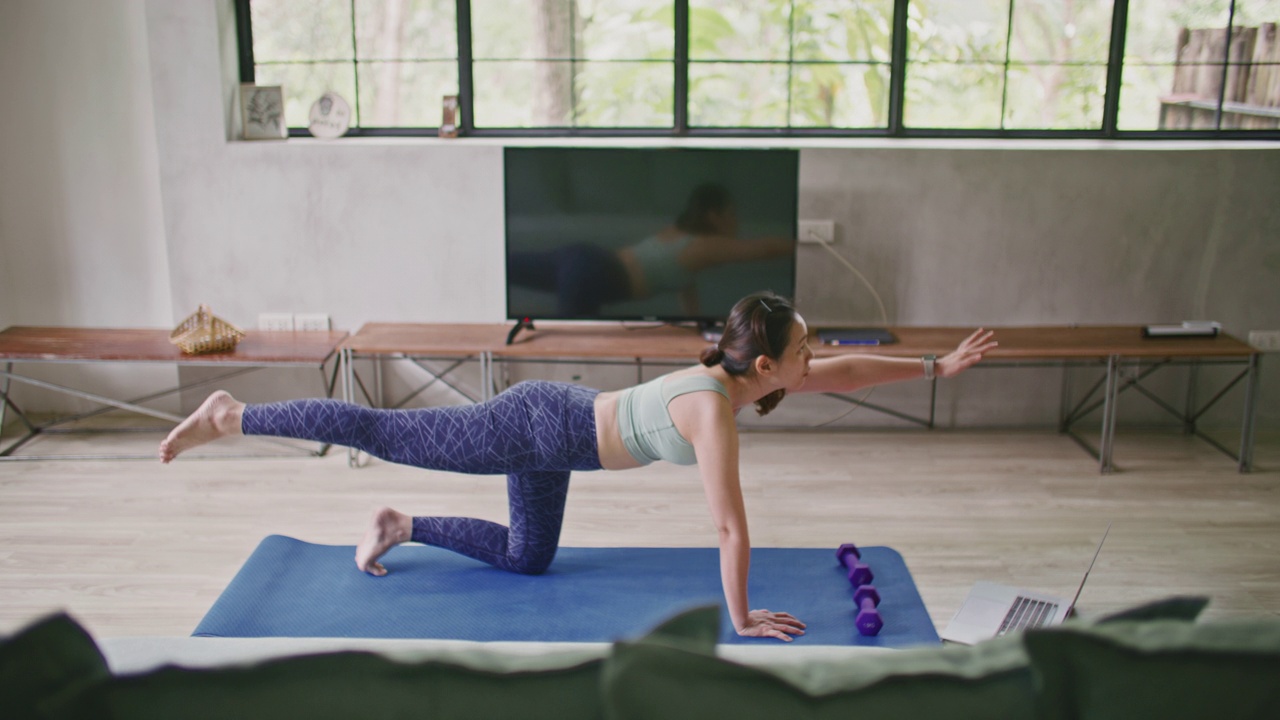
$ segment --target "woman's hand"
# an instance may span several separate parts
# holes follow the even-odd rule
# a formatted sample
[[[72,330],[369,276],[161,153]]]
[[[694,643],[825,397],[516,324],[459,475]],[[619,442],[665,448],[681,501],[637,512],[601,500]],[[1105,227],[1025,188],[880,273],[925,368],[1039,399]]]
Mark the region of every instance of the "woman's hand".
[[[788,613],[783,612],[775,613],[768,610],[753,610],[748,613],[748,617],[744,626],[737,629],[738,634],[742,636],[763,637],[774,637],[788,642],[792,641],[791,635],[803,635],[806,625]]]
[[[980,361],[986,352],[998,346],[998,342],[992,339],[995,333],[980,328],[962,342],[956,350],[937,360],[935,367],[937,377],[948,378],[953,377]]]

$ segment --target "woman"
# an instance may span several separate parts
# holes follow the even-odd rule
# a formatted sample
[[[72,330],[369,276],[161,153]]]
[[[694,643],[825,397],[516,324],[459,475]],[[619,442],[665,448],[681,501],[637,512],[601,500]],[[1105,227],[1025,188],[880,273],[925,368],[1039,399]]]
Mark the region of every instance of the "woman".
[[[722,583],[730,616],[739,635],[782,638],[803,633],[804,624],[785,612],[749,609],[747,590],[750,544],[739,475],[736,413],[749,404],[765,415],[789,392],[849,392],[859,388],[925,376],[925,360],[858,355],[812,360],[807,325],[788,301],[771,293],[748,295],[734,306],[719,344],[702,352],[701,363],[621,391],[601,392],[577,385],[539,381],[522,382],[480,405],[404,410],[377,410],[331,400],[303,400],[248,406],[219,390],[160,444],[159,457],[166,464],[184,450],[226,435],[272,435],[347,445],[396,463],[452,472],[508,475],[510,527],[472,518],[412,517],[386,507],[377,512],[355,555],[357,568],[379,577],[387,572],[378,559],[393,546],[410,540],[446,548],[512,572],[538,575],[548,567],[556,552],[571,470],[626,470],[658,460],[698,465],[713,520],[719,532]],[[936,363],[936,375],[950,378],[971,366],[996,345],[990,332],[978,330]]]
[[[573,243],[542,252],[512,252],[507,262],[509,284],[556,294],[556,317],[581,319],[599,316],[601,305],[646,299],[673,294],[679,298],[682,313],[687,316],[700,315],[696,278],[698,273],[718,266],[786,256],[793,252],[795,239],[782,237],[739,239],[739,223],[732,197],[722,185],[710,183],[695,187],[674,223],[630,246],[614,249],[591,243]]]

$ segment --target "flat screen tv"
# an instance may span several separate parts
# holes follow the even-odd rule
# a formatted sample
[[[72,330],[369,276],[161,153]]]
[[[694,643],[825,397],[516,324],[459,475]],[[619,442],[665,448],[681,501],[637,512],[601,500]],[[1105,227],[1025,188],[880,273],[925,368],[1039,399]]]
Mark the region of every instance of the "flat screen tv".
[[[510,320],[654,320],[712,325],[724,319],[738,298],[762,289],[793,297],[795,288],[798,169],[797,150],[537,147],[505,149],[506,298]]]

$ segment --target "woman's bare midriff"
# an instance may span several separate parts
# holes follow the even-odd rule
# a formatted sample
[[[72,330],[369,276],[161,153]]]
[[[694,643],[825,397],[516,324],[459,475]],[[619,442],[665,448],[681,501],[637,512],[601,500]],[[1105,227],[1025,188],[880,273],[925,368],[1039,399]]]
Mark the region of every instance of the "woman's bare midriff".
[[[626,448],[622,441],[617,419],[617,411],[619,392],[600,392],[594,400],[597,441],[601,465],[605,470],[620,470],[640,467],[641,463],[637,462]]]

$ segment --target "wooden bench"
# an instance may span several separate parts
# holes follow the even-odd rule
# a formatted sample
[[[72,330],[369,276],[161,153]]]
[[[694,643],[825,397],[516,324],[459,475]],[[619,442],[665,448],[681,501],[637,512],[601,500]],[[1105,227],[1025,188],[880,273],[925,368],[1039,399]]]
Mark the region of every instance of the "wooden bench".
[[[0,427],[4,427],[7,413],[13,413],[25,427],[25,434],[0,449],[0,460],[81,459],[144,457],[124,455],[96,456],[40,456],[14,453],[42,433],[85,431],[60,427],[117,409],[176,423],[185,418],[142,405],[146,402],[255,371],[270,368],[310,367],[319,369],[326,396],[332,397],[339,368],[338,347],[348,334],[344,331],[304,332],[248,332],[232,352],[186,355],[168,341],[170,330],[15,326],[0,332]],[[15,365],[74,364],[84,363],[173,364],[182,367],[208,367],[226,370],[214,376],[160,390],[140,397],[119,399],[39,379],[15,370]],[[100,408],[37,423],[15,402],[10,392],[14,382],[92,401]],[[324,447],[312,454],[324,454]],[[332,371],[325,372],[332,360]]]

